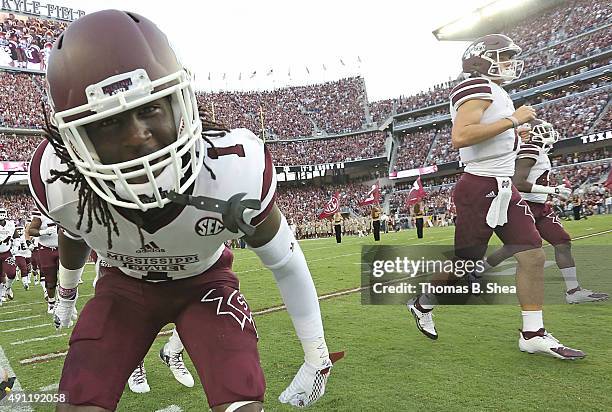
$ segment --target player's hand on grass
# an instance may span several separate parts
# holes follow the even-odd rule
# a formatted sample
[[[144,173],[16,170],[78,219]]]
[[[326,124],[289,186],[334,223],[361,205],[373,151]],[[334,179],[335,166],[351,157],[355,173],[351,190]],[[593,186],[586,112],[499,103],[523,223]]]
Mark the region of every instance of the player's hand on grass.
[[[336,352],[323,359],[319,365],[314,365],[308,362],[304,362],[290,384],[282,393],[279,397],[280,402],[292,405],[300,408],[307,407],[313,404],[324,395],[327,382],[329,378],[333,364],[344,356],[344,352]]]

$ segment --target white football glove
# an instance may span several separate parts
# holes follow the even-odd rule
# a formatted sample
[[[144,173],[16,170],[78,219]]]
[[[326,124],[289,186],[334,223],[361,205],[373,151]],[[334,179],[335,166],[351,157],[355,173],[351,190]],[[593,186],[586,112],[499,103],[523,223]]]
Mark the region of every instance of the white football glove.
[[[564,201],[570,198],[571,194],[572,194],[572,190],[568,188],[564,185],[560,185],[555,187],[555,193],[559,198],[560,199]]]
[[[54,230],[50,228],[46,228],[48,229],[39,229],[39,235],[42,236],[48,236],[52,234]]]
[[[321,365],[317,367],[305,361],[288,387],[283,391],[279,397],[279,402],[302,408],[307,407],[315,403],[325,392],[326,384],[330,374],[333,363],[340,359],[344,356],[344,352],[333,353],[322,361]]]
[[[68,328],[72,326],[75,319],[76,321],[76,313],[77,313],[75,305],[76,305],[77,295],[76,295],[71,299],[67,299],[59,296],[55,305],[54,314],[54,324],[57,329],[64,328]]]
[[[286,403],[298,407],[307,407],[313,404],[324,394],[327,381],[329,377],[332,365],[331,360],[327,359],[322,367],[318,368],[313,366],[306,362],[303,363],[289,386],[283,391],[279,397],[280,403]]]

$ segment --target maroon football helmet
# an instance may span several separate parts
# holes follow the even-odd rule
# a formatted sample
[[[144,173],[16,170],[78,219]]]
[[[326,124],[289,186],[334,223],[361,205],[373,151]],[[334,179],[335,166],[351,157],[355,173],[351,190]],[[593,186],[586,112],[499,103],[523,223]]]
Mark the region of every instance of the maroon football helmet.
[[[475,40],[466,50],[463,55],[462,60],[463,72],[468,73],[474,73],[495,80],[511,81],[519,77],[523,69],[523,61],[513,58],[521,53],[521,48],[514,43],[509,37],[501,34],[489,34]],[[503,57],[502,53],[511,58]]]
[[[116,10],[105,10],[86,15],[71,23],[55,42],[49,58],[47,73],[49,102],[54,112],[53,122],[57,125],[63,142],[77,168],[98,196],[116,206],[144,210],[168,204],[167,191],[183,193],[194,181],[202,167],[205,152],[201,137],[202,126],[199,118],[196,99],[190,74],[179,62],[165,34],[151,21],[134,13]],[[166,96],[170,96],[177,133],[176,139],[172,144],[145,156],[114,164],[103,164],[85,130],[85,125],[135,108]],[[133,183],[138,176],[146,177],[147,183]]]

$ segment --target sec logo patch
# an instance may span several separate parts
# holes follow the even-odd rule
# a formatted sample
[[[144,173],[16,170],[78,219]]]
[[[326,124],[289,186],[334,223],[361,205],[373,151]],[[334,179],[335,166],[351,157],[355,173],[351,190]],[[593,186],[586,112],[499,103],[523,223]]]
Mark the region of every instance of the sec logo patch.
[[[195,230],[198,235],[203,236],[209,236],[216,235],[220,233],[224,230],[224,226],[221,220],[214,218],[210,217],[206,217],[201,219],[196,223]]]

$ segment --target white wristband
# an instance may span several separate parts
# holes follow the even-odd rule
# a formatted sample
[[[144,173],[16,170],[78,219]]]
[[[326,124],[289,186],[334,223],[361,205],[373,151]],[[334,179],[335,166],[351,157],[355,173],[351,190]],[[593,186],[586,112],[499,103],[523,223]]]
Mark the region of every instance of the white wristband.
[[[539,185],[540,184],[533,184],[532,186],[531,193],[535,193],[552,194],[550,195],[558,194],[558,191],[556,187]]]
[[[58,273],[58,281],[60,286],[65,289],[73,289],[77,287],[83,271],[83,266],[79,269],[68,269],[63,266],[60,261]]]
[[[511,121],[513,125],[513,129],[514,128],[516,129],[520,124],[518,120],[513,116],[509,116],[504,119],[507,119]]]

